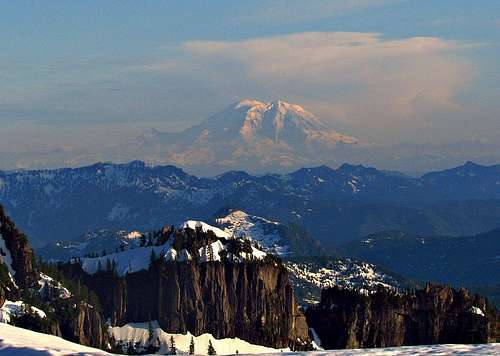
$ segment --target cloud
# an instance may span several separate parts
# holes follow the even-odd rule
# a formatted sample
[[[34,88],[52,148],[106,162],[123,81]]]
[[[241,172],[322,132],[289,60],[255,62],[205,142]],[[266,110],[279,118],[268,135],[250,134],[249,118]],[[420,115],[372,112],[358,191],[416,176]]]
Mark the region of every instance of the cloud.
[[[178,59],[149,63],[142,68],[149,70],[196,78],[199,82],[208,83],[219,91],[218,95],[239,97],[256,96],[265,99],[282,98],[302,104],[325,120],[342,121],[353,127],[381,129],[394,124],[414,125],[438,114],[453,113],[463,108],[455,97],[475,78],[474,66],[462,57],[462,52],[474,45],[435,37],[415,37],[399,39],[385,39],[378,33],[336,32],[309,32],[266,38],[259,38],[240,41],[190,41],[182,44],[178,51]]]

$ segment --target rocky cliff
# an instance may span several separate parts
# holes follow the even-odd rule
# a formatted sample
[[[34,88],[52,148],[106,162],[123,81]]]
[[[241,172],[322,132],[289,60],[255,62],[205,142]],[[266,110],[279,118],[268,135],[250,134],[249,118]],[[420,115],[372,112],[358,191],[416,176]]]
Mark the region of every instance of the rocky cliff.
[[[7,274],[10,274],[10,281],[4,280],[8,295],[16,295],[19,289],[33,287],[39,279],[39,277],[34,265],[34,255],[27,238],[6,215],[2,206],[0,204],[0,262],[7,270]],[[15,284],[14,288],[9,284]]]
[[[107,337],[103,321],[99,312],[93,306],[86,303],[78,296],[73,295],[58,282],[40,272],[36,264],[34,255],[27,238],[15,225],[5,213],[3,208],[0,204],[0,307],[4,306],[5,300],[16,301],[22,301],[27,305],[35,306],[45,312],[45,316],[41,317],[35,313],[23,312],[10,316],[10,322],[21,327],[56,335],[86,345],[102,348],[107,344]]]
[[[314,328],[321,340],[322,346],[328,349],[377,347],[447,343],[479,343],[494,342],[498,336],[497,332],[499,318],[496,310],[482,297],[472,295],[465,289],[457,290],[449,287],[428,284],[424,289],[398,294],[383,290],[367,295],[351,290],[334,288],[323,290],[320,304],[307,310],[306,314],[309,325]]]
[[[213,262],[201,263],[193,261],[183,262],[167,262],[160,259],[150,266],[149,270],[139,271],[120,277],[108,271],[85,276],[84,283],[99,295],[105,317],[110,318],[113,325],[122,325],[128,322],[145,322],[157,319],[163,330],[173,333],[185,333],[189,331],[194,334],[210,333],[217,338],[232,338],[237,337],[252,343],[279,348],[290,346],[295,349],[306,349],[309,343],[308,330],[304,314],[298,308],[286,269],[277,263],[266,261],[256,261],[243,263],[223,262]],[[78,265],[72,265],[73,273],[77,273]]]

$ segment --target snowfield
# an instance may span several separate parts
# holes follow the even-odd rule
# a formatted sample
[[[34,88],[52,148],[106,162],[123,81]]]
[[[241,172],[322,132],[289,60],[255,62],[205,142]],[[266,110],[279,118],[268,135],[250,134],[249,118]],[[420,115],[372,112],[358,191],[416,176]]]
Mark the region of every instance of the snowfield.
[[[356,356],[360,355],[383,356],[402,356],[425,355],[446,356],[461,355],[459,356],[472,355],[500,355],[500,343],[495,343],[491,344],[482,344],[476,345],[454,344],[427,345],[419,346],[411,346],[384,348],[362,349],[331,350],[325,351],[303,352],[286,352],[280,355],[298,355],[325,356],[329,355],[338,356]]]
[[[48,355],[52,356],[75,355],[81,356],[88,355],[112,355],[101,350],[84,346],[64,340],[58,337],[39,333],[28,330],[15,327],[4,323],[0,323],[0,355],[17,356],[33,356]],[[422,346],[400,347],[380,349],[360,349],[307,352],[283,352],[282,355],[307,355],[316,356],[329,355],[349,356],[362,355],[381,355],[385,356],[406,355],[496,355],[500,355],[500,344],[471,345],[438,345]],[[222,354],[223,350],[220,344],[214,344],[215,349]],[[263,355],[277,355],[273,352],[261,351]],[[182,340],[179,337],[177,345],[182,350]],[[199,338],[198,345],[202,346],[202,336],[197,337]],[[241,347],[240,344],[233,343],[232,346]],[[118,332],[124,333],[129,331],[123,329]],[[233,339],[225,339],[233,341]]]
[[[55,356],[68,355],[77,355],[81,356],[88,355],[110,355],[101,350],[80,345],[63,339],[58,337],[35,332],[5,324],[0,322],[0,355],[18,356],[47,355]]]
[[[192,336],[194,341],[196,354],[206,354],[208,349],[208,343],[211,342],[218,355],[225,355],[236,354],[236,352],[248,354],[277,353],[284,351],[289,351],[289,349],[275,349],[259,345],[252,344],[246,341],[236,338],[216,339],[210,334],[206,333],[198,336],[194,336],[190,333],[184,334],[172,334],[164,332],[159,326],[157,321],[152,321],[151,326],[153,333],[152,340],[156,340],[160,347],[159,354],[165,354],[169,352],[170,337],[174,338],[175,345],[179,353],[188,353],[190,342]],[[137,343],[143,347],[147,346],[149,336],[148,323],[130,323],[120,327],[110,327],[110,333],[116,341],[128,342],[131,341],[135,344]]]

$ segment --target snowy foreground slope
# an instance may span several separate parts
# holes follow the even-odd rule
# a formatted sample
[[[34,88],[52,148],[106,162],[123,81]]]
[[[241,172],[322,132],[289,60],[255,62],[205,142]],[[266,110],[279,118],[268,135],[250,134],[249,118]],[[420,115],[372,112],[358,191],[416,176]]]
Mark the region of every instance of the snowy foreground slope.
[[[27,356],[38,355],[50,355],[54,356],[71,355],[112,355],[103,351],[73,343],[54,336],[38,333],[28,330],[15,327],[4,323],[0,323],[0,355],[23,355]],[[365,354],[372,355],[424,355],[428,354],[439,355],[496,355],[500,354],[500,344],[488,344],[486,345],[442,345],[403,347],[380,349],[344,350],[309,352],[296,353],[290,352],[285,352],[282,354],[291,355],[296,355],[309,354],[314,355],[361,355]],[[273,355],[266,353],[262,355]]]
[[[25,356],[38,355],[52,355],[56,356],[63,355],[110,355],[101,350],[77,344],[55,336],[39,333],[9,325],[4,323],[0,323],[0,355],[21,355]]]
[[[153,332],[152,339],[159,348],[158,354],[169,354],[170,337],[173,337],[175,344],[178,353],[188,353],[190,343],[192,336],[195,346],[195,354],[206,354],[208,349],[209,341],[211,342],[218,355],[228,355],[237,353],[247,354],[278,353],[282,351],[291,351],[288,349],[277,349],[253,344],[238,338],[215,339],[211,334],[207,333],[197,336],[195,336],[188,332],[185,334],[172,334],[164,332],[159,326],[157,321],[152,321],[151,326]],[[149,334],[148,323],[130,323],[123,326],[110,328],[110,333],[115,340],[119,343],[130,343],[137,345],[136,350],[143,351],[148,343]]]

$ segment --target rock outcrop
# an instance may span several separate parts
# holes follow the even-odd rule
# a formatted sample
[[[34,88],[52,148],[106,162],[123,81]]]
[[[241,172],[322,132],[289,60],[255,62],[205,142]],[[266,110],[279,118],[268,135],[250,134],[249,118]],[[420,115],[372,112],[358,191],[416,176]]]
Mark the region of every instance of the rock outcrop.
[[[4,262],[4,267],[8,262],[13,272],[13,276],[15,283],[19,289],[33,287],[39,279],[38,273],[35,268],[34,263],[34,255],[27,238],[22,232],[18,230],[14,223],[7,217],[2,206],[0,204],[0,239],[4,239],[2,244],[6,249],[0,251],[1,256],[0,261]],[[15,293],[13,289],[9,287],[11,294]],[[10,261],[5,258],[8,256]]]
[[[103,349],[107,346],[108,337],[102,317],[99,311],[96,310],[95,307],[86,303],[80,303],[70,318],[66,318],[60,321],[60,331],[63,338],[85,345],[96,347]]]
[[[15,225],[5,213],[3,208],[0,204],[0,307],[7,300],[15,301],[28,299],[30,303],[47,312],[47,317],[41,318],[36,315],[25,314],[19,316],[10,321],[19,326],[41,332],[63,337],[81,344],[100,348],[104,348],[107,344],[107,335],[101,315],[94,307],[73,296],[68,291],[68,296],[60,297],[46,283],[44,288],[40,288],[41,275],[36,265],[34,255],[27,238]]]
[[[132,273],[119,277],[108,271],[85,276],[84,282],[91,290],[96,292],[101,302],[105,318],[110,318],[113,325],[122,325],[128,322],[145,322],[157,319],[163,330],[173,333],[184,333],[188,331],[196,335],[210,333],[217,338],[240,338],[252,343],[279,348],[290,346],[294,349],[303,349],[309,346],[308,329],[304,315],[299,309],[285,268],[277,263],[266,261],[256,261],[243,263],[223,262],[169,262],[158,260],[149,269]],[[71,265],[73,273],[77,273],[78,265]]]
[[[384,290],[366,295],[353,290],[335,288],[323,290],[320,304],[308,309],[306,314],[309,325],[314,329],[320,338],[323,346],[328,349],[379,347],[410,345],[452,343],[482,343],[497,341],[498,313],[484,298],[471,294],[465,289],[456,290],[450,287],[428,284],[424,289],[398,294]]]

